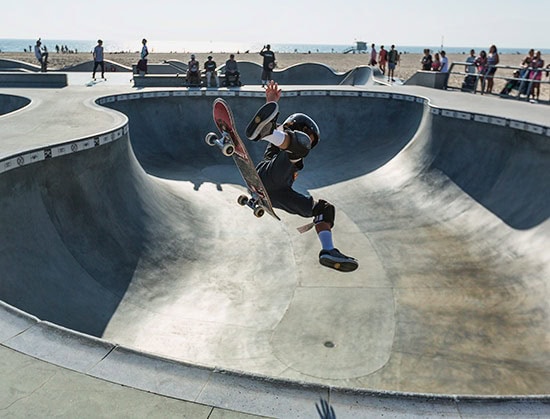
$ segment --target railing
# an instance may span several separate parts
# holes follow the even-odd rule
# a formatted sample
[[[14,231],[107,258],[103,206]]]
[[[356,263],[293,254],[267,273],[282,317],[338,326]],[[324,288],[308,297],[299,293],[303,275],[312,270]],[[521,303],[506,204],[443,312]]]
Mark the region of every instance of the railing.
[[[504,87],[510,83],[511,88],[508,93],[501,93],[502,85],[496,94],[507,97],[513,97],[520,100],[529,100],[535,84],[538,83],[541,90],[538,101],[550,103],[550,80],[543,77],[549,74],[550,68],[543,68],[535,69],[522,67],[498,65],[488,66],[487,74],[491,68],[506,70],[519,71],[520,77],[508,76],[497,75],[483,74],[479,74],[474,63],[460,62],[453,62],[450,67],[446,89],[455,89],[477,93],[479,85],[481,81],[481,94],[485,91],[487,79],[500,80],[504,81]],[[541,72],[541,81],[528,77],[532,71]],[[548,100],[542,99],[542,86],[548,85]],[[475,72],[461,71],[456,71],[454,67],[473,68],[477,70]],[[463,76],[460,87],[452,84],[462,79],[458,76]]]

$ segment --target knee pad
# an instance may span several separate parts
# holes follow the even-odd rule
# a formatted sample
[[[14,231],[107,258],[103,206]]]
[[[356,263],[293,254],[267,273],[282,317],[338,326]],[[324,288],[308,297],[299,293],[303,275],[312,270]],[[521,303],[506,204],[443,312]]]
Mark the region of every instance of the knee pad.
[[[335,216],[335,207],[327,201],[323,200],[319,200],[315,205],[313,209],[314,223],[317,224],[323,222],[330,224],[331,228],[334,226]]]

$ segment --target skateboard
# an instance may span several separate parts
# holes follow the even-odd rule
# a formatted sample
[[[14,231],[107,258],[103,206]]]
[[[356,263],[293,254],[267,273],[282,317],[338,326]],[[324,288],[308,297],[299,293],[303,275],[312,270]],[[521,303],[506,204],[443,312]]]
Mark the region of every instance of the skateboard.
[[[221,136],[213,132],[208,133],[205,138],[205,142],[210,146],[217,146],[225,156],[231,156],[233,159],[241,175],[246,184],[250,196],[244,195],[239,196],[237,202],[241,205],[250,207],[256,217],[262,217],[266,212],[278,220],[281,220],[274,211],[267,191],[257,172],[253,162],[247,150],[236,129],[232,112],[228,104],[222,98],[218,98],[214,101],[213,108],[213,117],[216,125],[220,132]]]

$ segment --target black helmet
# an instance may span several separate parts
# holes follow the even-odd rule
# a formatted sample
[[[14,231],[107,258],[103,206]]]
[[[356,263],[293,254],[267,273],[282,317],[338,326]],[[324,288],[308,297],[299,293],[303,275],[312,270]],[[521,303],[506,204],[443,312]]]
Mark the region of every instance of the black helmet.
[[[312,144],[312,149],[316,146],[320,139],[320,131],[317,125],[313,119],[306,115],[302,113],[296,113],[289,116],[283,123],[283,127],[294,130],[301,131],[307,134],[312,134],[314,138]]]

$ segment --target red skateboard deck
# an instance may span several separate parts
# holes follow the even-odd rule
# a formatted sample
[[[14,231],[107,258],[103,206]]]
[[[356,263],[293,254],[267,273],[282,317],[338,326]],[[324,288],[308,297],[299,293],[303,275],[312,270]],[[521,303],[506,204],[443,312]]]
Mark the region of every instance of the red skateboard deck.
[[[239,204],[249,206],[257,217],[261,217],[265,211],[278,220],[281,220],[274,211],[268,194],[257,172],[254,164],[247,150],[236,129],[232,112],[228,104],[222,98],[218,98],[214,101],[213,108],[213,115],[214,121],[221,134],[221,137],[214,133],[208,133],[205,139],[206,143],[212,146],[216,145],[221,149],[223,154],[232,157],[248,189],[250,196],[241,195],[238,200]]]

